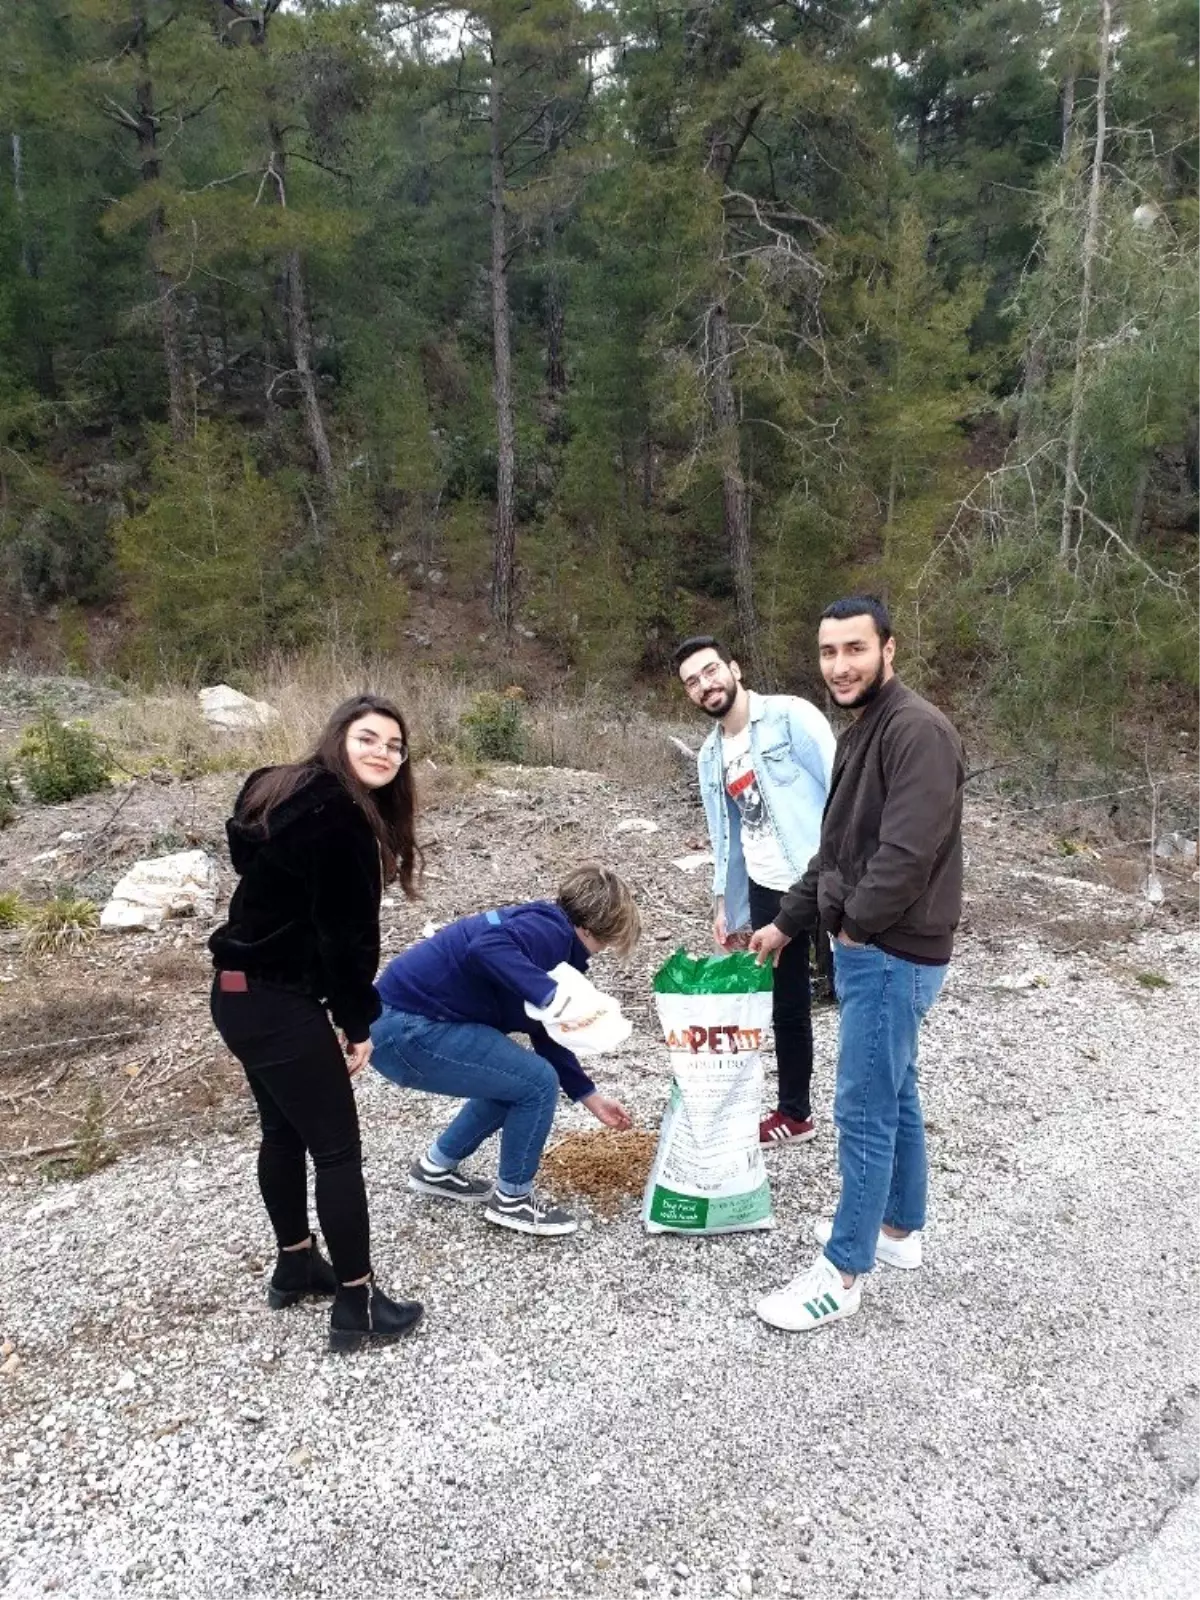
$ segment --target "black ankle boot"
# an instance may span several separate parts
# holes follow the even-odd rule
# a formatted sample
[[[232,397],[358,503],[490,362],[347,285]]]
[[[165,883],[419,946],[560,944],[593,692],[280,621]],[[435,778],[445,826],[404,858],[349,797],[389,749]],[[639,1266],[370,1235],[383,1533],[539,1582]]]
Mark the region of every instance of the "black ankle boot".
[[[331,1311],[329,1349],[336,1352],[352,1351],[372,1342],[386,1342],[394,1340],[413,1329],[423,1315],[423,1306],[418,1302],[394,1301],[377,1288],[373,1276],[368,1283],[359,1285],[338,1287]]]
[[[321,1254],[314,1235],[310,1235],[310,1247],[306,1250],[280,1251],[268,1290],[268,1302],[272,1309],[279,1310],[296,1303],[305,1296],[325,1297],[334,1295],[337,1290],[337,1278],[331,1265]]]

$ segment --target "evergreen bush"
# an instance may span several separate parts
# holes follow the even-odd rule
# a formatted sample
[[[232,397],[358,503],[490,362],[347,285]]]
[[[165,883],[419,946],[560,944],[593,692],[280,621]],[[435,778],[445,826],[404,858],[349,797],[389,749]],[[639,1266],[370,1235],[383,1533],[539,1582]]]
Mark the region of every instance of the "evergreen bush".
[[[43,804],[56,804],[102,789],[108,784],[108,768],[102,744],[85,724],[60,723],[49,708],[44,708],[37,722],[25,731],[16,749],[15,764],[35,800]]]
[[[475,759],[520,764],[525,758],[527,738],[523,709],[518,695],[510,691],[504,694],[487,691],[475,695],[470,707],[460,718],[466,749]]]
[[[0,829],[7,827],[16,819],[16,793],[11,764],[6,761],[0,761]]]

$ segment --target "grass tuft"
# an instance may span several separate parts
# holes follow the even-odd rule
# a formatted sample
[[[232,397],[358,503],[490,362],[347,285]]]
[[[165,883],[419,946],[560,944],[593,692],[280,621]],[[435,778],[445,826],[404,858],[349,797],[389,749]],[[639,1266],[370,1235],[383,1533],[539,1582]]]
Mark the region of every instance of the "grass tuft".
[[[99,923],[99,912],[94,902],[86,899],[60,897],[30,908],[25,915],[25,950],[31,954],[57,954],[80,948],[94,939]]]

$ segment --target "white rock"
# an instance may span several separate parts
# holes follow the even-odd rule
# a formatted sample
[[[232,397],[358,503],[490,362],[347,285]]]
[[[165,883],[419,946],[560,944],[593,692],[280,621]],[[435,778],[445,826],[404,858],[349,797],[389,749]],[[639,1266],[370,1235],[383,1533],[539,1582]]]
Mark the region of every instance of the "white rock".
[[[1155,848],[1155,855],[1161,859],[1179,859],[1191,863],[1197,860],[1197,841],[1179,832],[1172,832],[1164,835],[1158,839]]]
[[[279,712],[267,703],[255,700],[224,684],[200,689],[198,693],[201,709],[206,720],[216,726],[229,731],[240,731],[267,726],[278,719]]]
[[[715,859],[710,851],[698,851],[673,859],[671,864],[679,870],[686,873],[692,873],[706,865],[711,865]]]
[[[629,817],[617,823],[614,831],[618,833],[637,832],[648,834],[659,832],[659,824],[649,819],[638,817]]]
[[[211,917],[216,910],[217,872],[215,861],[203,850],[192,850],[138,861],[115,886],[112,896],[101,912],[101,927],[107,929],[157,929],[165,919],[186,916]]]
[[[80,1196],[78,1190],[69,1190],[51,1195],[37,1202],[27,1214],[26,1222],[33,1223],[74,1209],[80,1204]]]

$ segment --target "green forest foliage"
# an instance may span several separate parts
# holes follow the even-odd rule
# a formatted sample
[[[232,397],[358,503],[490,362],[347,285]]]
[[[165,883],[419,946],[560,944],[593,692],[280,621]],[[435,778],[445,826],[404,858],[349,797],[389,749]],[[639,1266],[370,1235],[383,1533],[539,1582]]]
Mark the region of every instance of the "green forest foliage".
[[[468,8],[346,0],[78,0],[66,7],[0,0],[0,605],[10,616],[120,605],[126,669],[148,676],[226,676],[272,649],[324,641],[396,649],[412,583],[435,568],[457,596],[487,594],[510,407],[517,531],[515,617],[552,644],[580,680],[621,684],[661,671],[679,634],[706,626],[726,632],[762,684],[811,685],[814,619],[831,595],[866,586],[891,601],[911,675],[980,715],[1048,741],[1117,745],[1128,710],[1194,688],[1196,599],[1196,0],[824,0],[723,0],[666,7],[653,0],[478,0]],[[499,378],[498,321],[503,320],[512,373]]]

